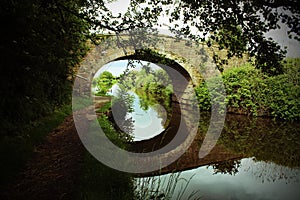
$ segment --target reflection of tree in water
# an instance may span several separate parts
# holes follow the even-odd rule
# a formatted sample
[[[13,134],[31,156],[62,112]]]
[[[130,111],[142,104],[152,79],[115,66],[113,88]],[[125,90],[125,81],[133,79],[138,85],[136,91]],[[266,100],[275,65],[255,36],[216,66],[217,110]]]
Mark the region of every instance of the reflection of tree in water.
[[[279,165],[276,164],[271,162],[255,161],[255,158],[254,160],[254,164],[251,162],[247,168],[244,170],[251,173],[258,179],[263,183],[266,182],[285,181],[285,183],[299,182],[299,176],[300,174],[299,169],[293,169],[285,166]],[[243,164],[247,166],[247,163]]]
[[[300,167],[300,136],[299,138],[300,123],[298,122],[275,121],[271,119],[263,118],[251,118],[241,115],[234,115],[228,114],[227,113],[223,130],[218,142],[231,151],[245,155],[245,157],[255,157],[259,161],[270,161],[276,163],[276,164],[293,168]],[[200,132],[206,132],[209,125],[210,119],[209,113],[201,113]]]
[[[149,109],[151,107],[157,114],[158,118],[165,119],[167,120],[171,118],[171,98],[165,95],[160,95],[153,93],[148,93],[142,90],[136,90],[136,94],[138,95],[141,109],[145,110],[145,111]],[[162,120],[162,126],[166,128],[167,124],[165,120]]]
[[[222,174],[226,174],[235,175],[238,171],[238,169],[241,165],[241,161],[239,160],[229,160],[227,161],[218,163],[210,165],[207,167],[211,166],[213,168],[214,172],[214,174],[218,174],[218,173]]]
[[[251,119],[241,116],[227,115],[223,131],[219,141],[226,146],[226,148],[250,157],[254,156],[258,160],[267,161],[271,161],[279,165],[291,167],[300,167],[300,140],[298,132],[300,129],[300,124],[296,123],[279,121],[274,121],[270,119],[256,118],[258,119]]]
[[[249,163],[248,170],[253,172],[255,176],[263,181],[274,181],[283,179],[289,182],[298,178],[299,177],[300,157],[300,136],[299,138],[300,123],[298,122],[275,121],[271,119],[263,118],[251,118],[241,115],[233,115],[227,114],[223,130],[218,142],[230,151],[244,155],[244,157],[255,157],[254,164],[253,162]],[[200,132],[206,132],[209,125],[210,118],[208,113],[202,113],[200,124]],[[217,166],[217,168],[222,168],[224,172],[230,166],[226,167],[227,163],[223,166]]]
[[[162,69],[153,69],[149,62],[145,63],[129,60],[128,63],[127,70],[120,76],[118,85],[125,90],[135,92],[139,99],[140,108],[145,111],[149,110],[150,107],[157,112],[158,117],[162,119],[170,119],[171,112],[171,108],[172,86],[171,81],[167,73]],[[128,70],[134,68],[136,64],[141,66],[141,70]],[[162,126],[166,126],[165,120],[162,120]]]
[[[226,122],[224,128],[220,141],[223,144],[229,149],[249,157],[255,157],[255,163],[250,166],[249,170],[253,170],[253,174],[263,182],[266,181],[274,181],[283,179],[287,182],[289,182],[296,179],[298,175],[298,171],[290,168],[299,168],[300,164],[299,158],[300,154],[299,137],[298,133],[299,127],[299,123],[282,122],[278,122],[267,119],[250,119],[246,117],[232,116],[227,116]],[[265,162],[258,162],[263,161]]]
[[[129,94],[125,89],[124,87],[120,86],[112,102],[112,114],[113,120],[117,126],[118,129],[120,130],[124,133],[126,138],[132,139],[131,133],[132,134],[134,130],[134,126],[133,124],[134,122],[132,118],[126,118],[128,112],[134,112],[133,108],[134,96]]]
[[[167,108],[168,110],[164,109],[166,108],[160,105],[161,104],[157,104],[153,106],[152,109],[156,111],[158,118],[163,119],[161,122],[162,127],[167,128],[168,125],[171,117],[171,109],[169,105]]]
[[[243,171],[248,172],[254,175],[255,178],[259,180],[263,183],[266,182],[285,181],[286,184],[294,182],[298,182],[300,177],[299,178],[300,173],[298,169],[292,169],[288,167],[280,165],[271,162],[257,161],[254,157],[253,159],[244,161],[245,162],[241,163],[241,160],[231,160],[214,164],[207,166],[207,168],[211,166],[213,168],[214,172],[213,174],[224,174],[235,175],[240,171],[241,173],[241,166],[243,166]]]

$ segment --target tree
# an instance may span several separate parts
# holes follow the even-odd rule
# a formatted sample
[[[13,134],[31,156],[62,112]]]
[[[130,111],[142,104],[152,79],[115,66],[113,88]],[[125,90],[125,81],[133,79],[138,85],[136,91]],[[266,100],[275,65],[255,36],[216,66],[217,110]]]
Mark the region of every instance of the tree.
[[[102,95],[106,95],[106,94],[111,87],[116,83],[116,79],[112,74],[112,73],[108,71],[103,71],[105,72],[101,73],[99,77],[94,80],[94,81],[96,84],[97,90],[98,88],[98,93],[96,94]]]
[[[255,64],[257,68],[261,68],[264,72],[274,75],[282,73],[282,67],[281,62],[286,52],[272,39],[266,38],[265,33],[271,30],[280,28],[279,22],[288,26],[288,31],[289,37],[300,40],[300,9],[297,0],[213,0],[183,0],[179,1],[165,0],[154,0],[152,1],[142,0],[131,1],[129,9],[124,15],[115,16],[105,7],[104,1],[91,1],[87,4],[87,8],[82,14],[97,30],[107,30],[113,33],[118,33],[135,29],[143,28],[150,29],[158,24],[158,17],[165,12],[171,24],[170,29],[175,33],[179,33],[197,42],[204,42],[214,50],[215,48],[226,50],[228,59],[234,56],[241,57],[245,52],[255,59]],[[214,51],[213,59],[217,63],[217,67],[222,71],[222,65],[227,63],[227,59],[222,58]],[[197,35],[195,31],[202,33]]]
[[[0,74],[0,94],[1,98],[0,103],[0,119],[1,135],[14,134],[20,132],[19,124],[21,126],[48,114],[61,105],[70,102],[72,84],[75,68],[87,51],[86,41],[89,29],[89,24],[84,20],[71,13],[79,13],[81,8],[85,4],[80,0],[54,0],[50,1],[36,0],[17,1],[3,0],[0,4],[0,18],[2,26],[0,34],[0,53],[1,57],[0,62],[1,69]],[[68,8],[68,11],[64,10],[60,5]]]
[[[234,0],[230,1],[224,0],[211,0],[207,1],[187,0],[182,0],[171,14],[172,18],[171,21],[176,23],[179,19],[178,13],[183,13],[183,17],[182,21],[187,25],[174,29],[183,32],[191,38],[202,41],[208,38],[207,43],[209,46],[213,43],[217,45],[219,49],[226,49],[228,58],[235,56],[241,57],[243,53],[247,52],[256,58],[256,66],[269,74],[277,74],[282,73],[282,66],[279,62],[284,58],[285,51],[281,50],[279,45],[275,43],[272,39],[267,39],[264,34],[268,31],[279,28],[279,22],[285,24],[289,27],[288,34],[296,40],[300,40],[300,28],[299,24],[300,16],[299,6],[296,0],[290,0],[286,1],[280,0],[275,0],[271,1],[267,0]],[[204,34],[200,36],[196,36],[191,32],[191,27],[195,28]],[[214,54],[214,59],[218,64],[226,62],[225,60],[219,60],[218,56]],[[220,71],[222,69],[219,64]]]

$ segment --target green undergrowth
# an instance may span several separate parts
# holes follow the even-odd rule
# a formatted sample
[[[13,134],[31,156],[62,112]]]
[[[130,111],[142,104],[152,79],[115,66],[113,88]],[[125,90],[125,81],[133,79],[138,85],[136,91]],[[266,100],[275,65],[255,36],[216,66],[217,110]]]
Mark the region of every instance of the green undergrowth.
[[[101,163],[88,152],[86,151],[79,185],[78,186],[78,190],[77,199],[92,200],[99,200],[97,199],[105,200],[122,199],[126,200],[132,199],[133,195],[133,178],[131,174],[126,173],[118,171],[107,166]],[[109,101],[96,111],[100,114],[98,120],[99,124],[106,135],[112,142],[124,150],[126,147],[126,141],[119,132],[115,130],[112,124],[109,120],[106,114],[111,107],[111,103]]]
[[[239,67],[233,67],[223,71],[222,78],[211,78],[201,84],[196,90],[201,110],[211,110],[211,102],[218,101],[222,94],[218,89],[223,82],[226,92],[225,102],[221,102],[220,104],[227,107],[227,111],[230,113],[244,114],[256,116],[268,116],[288,120],[300,120],[300,103],[299,99],[300,95],[300,59],[287,59],[284,65],[284,73],[276,76],[268,76],[257,69],[249,63]],[[213,89],[210,92],[206,84],[211,84]]]
[[[46,135],[54,129],[60,124],[61,124],[66,117],[71,114],[71,105],[66,105],[55,111],[50,115],[39,120],[35,121],[31,123],[19,130],[18,134],[5,136],[0,138],[0,158],[2,162],[0,164],[0,185],[5,184],[13,180],[14,178],[22,168],[31,156],[33,152],[33,148],[44,140]]]
[[[97,160],[90,154],[86,152],[82,171],[83,171],[80,182],[78,188],[79,194],[77,195],[77,199],[83,200],[111,200],[118,199],[131,200],[133,196],[133,186],[132,175],[127,173],[118,171],[107,166],[103,164]]]
[[[155,177],[139,178],[134,174],[122,172],[111,168],[103,164],[94,157],[88,152],[86,150],[80,181],[77,190],[79,194],[75,194],[77,200],[116,200],[114,199],[123,200],[137,200],[154,199],[159,200],[176,199],[180,200],[186,199],[183,195],[188,196],[187,199],[198,199],[194,198],[198,195],[197,191],[190,194],[186,194],[190,180],[183,179],[179,174],[174,174],[172,173],[168,179],[163,178],[159,176]],[[121,148],[127,150],[127,141],[131,140],[131,138],[125,137],[120,131],[115,129],[107,114],[111,106],[110,101],[97,110],[99,115],[98,122],[106,136],[115,144]],[[100,144],[98,148],[102,148]]]

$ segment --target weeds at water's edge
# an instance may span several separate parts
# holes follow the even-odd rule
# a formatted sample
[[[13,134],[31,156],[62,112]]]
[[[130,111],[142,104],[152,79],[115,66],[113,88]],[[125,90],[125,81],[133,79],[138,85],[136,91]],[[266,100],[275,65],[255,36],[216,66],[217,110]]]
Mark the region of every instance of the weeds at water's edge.
[[[196,200],[200,199],[199,195],[199,191],[194,191],[187,196],[184,196],[186,193],[190,182],[194,175],[187,179],[181,177],[181,172],[177,173],[172,173],[166,177],[166,175],[149,177],[142,178],[138,178],[134,179],[134,184],[135,188],[134,192],[135,198],[137,200],[147,199],[156,200],[192,200],[190,199]]]
[[[99,200],[97,199],[114,200],[116,199],[121,200],[195,200],[200,199],[199,195],[199,191],[197,191],[187,194],[187,190],[190,182],[193,177],[192,175],[189,179],[182,178],[180,173],[171,173],[168,177],[165,175],[141,178],[137,178],[132,174],[121,172],[108,167],[99,162],[89,154],[87,154],[84,163],[84,173],[78,190],[81,193],[76,195],[78,200]]]

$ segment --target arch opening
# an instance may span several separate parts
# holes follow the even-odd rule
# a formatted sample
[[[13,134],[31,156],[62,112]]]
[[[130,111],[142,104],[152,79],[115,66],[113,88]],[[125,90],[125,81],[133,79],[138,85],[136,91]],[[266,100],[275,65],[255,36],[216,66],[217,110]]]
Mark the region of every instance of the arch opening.
[[[134,60],[118,60],[106,64],[96,73],[92,82],[92,91],[96,104],[102,99],[106,97],[111,98],[111,103],[110,107],[109,118],[114,124],[116,129],[130,136],[133,141],[139,141],[151,138],[159,134],[166,129],[169,123],[171,114],[171,96],[173,92],[171,81],[166,72],[161,68],[159,66],[149,62]]]
[[[181,111],[179,100],[184,94],[185,90],[192,79],[187,70],[175,61],[158,54],[153,55],[153,52],[145,51],[140,51],[131,55],[119,57],[101,67],[94,77],[96,77],[101,72],[109,70],[115,74],[118,83],[123,82],[121,87],[126,92],[127,97],[131,96],[134,106],[134,110],[127,102],[119,103],[118,98],[112,98],[110,111],[108,114],[110,120],[115,124],[115,128],[129,136],[130,151],[135,152],[150,152],[161,148],[170,143],[177,133],[182,122]],[[155,94],[156,102],[150,101],[153,105],[157,115],[159,115],[161,127],[157,129],[157,123],[151,123],[151,114],[153,118],[153,106],[152,111],[139,113],[142,110],[138,106],[146,106],[138,104],[141,100],[139,94],[146,92],[146,96]],[[157,76],[152,79],[161,83],[149,83],[154,89],[149,90],[144,90],[150,86],[146,86],[148,78],[145,73],[148,67],[157,74],[150,73],[150,76],[166,75],[169,77],[161,82]],[[179,139],[169,150],[181,144],[188,136],[188,132],[186,129]],[[117,94],[120,87],[113,86],[107,94],[113,96]],[[144,75],[142,78],[142,87],[137,77],[141,71]],[[126,63],[126,66],[119,66],[117,63]],[[144,115],[138,120],[138,114]],[[116,67],[112,67],[114,62]],[[165,73],[156,73],[161,71]],[[145,129],[140,127],[144,125]],[[157,91],[158,87],[160,91]],[[144,120],[142,123],[140,120]],[[136,80],[131,80],[135,78]]]

